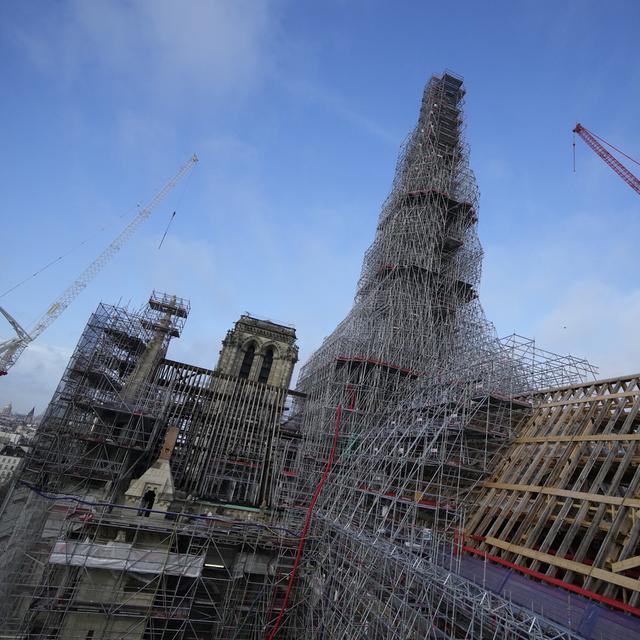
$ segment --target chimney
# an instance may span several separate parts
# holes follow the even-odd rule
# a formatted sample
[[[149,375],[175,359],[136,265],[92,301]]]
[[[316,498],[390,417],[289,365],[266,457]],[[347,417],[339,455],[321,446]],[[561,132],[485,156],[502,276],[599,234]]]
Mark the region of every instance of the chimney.
[[[169,460],[175,445],[179,431],[178,427],[168,427],[166,433],[165,438],[159,457],[160,460]]]

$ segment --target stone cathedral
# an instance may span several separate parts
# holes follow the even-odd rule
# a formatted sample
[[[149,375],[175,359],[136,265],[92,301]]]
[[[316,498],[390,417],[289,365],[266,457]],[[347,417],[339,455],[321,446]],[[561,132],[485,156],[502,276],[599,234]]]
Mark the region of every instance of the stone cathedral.
[[[288,389],[295,364],[298,356],[295,329],[266,320],[261,320],[243,314],[236,323],[234,328],[227,333],[216,369],[218,373],[250,380]]]

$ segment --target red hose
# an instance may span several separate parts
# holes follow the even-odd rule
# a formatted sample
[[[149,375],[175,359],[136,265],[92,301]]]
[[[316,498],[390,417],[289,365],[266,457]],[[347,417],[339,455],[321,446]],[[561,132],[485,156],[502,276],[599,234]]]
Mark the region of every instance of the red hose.
[[[313,510],[327,477],[332,467],[338,439],[342,418],[342,406],[338,404],[336,412],[336,418],[335,429],[330,454],[325,467],[324,472],[315,490],[309,505],[298,545],[294,564],[289,579],[283,603],[278,616],[271,631],[268,636],[267,640],[273,640],[280,626],[293,585],[297,571],[298,564],[300,559],[313,513]],[[354,398],[352,398],[349,409],[353,408]]]

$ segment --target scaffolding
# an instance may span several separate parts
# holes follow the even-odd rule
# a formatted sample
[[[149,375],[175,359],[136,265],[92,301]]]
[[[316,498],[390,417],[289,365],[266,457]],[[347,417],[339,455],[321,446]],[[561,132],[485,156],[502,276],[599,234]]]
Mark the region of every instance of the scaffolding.
[[[166,359],[159,368],[154,381],[156,387],[167,390],[170,401],[166,413],[167,423],[180,428],[172,461],[172,470],[177,486],[190,494],[204,499],[254,507],[266,507],[272,504],[273,462],[272,457],[288,392],[286,388],[270,385]]]
[[[71,500],[64,506],[60,495],[40,492],[37,497],[49,505],[49,535],[55,535],[55,542],[34,551],[45,567],[34,582],[23,575],[18,582],[29,605],[16,622],[15,637],[81,639],[91,638],[164,640],[182,638],[257,638],[256,632],[279,602],[272,596],[277,573],[289,570],[296,538],[294,533],[254,521],[183,510],[178,512],[129,508],[124,505]],[[15,630],[8,622],[2,630]],[[55,532],[52,521],[54,513],[57,517]]]
[[[564,553],[587,554],[603,538],[610,543],[592,562],[600,569],[613,559],[622,573],[637,571],[636,475],[631,476],[633,447],[623,452],[621,443],[635,442],[638,379],[594,384],[596,370],[584,359],[553,354],[517,334],[499,339],[478,301],[482,252],[477,235],[478,193],[464,140],[462,79],[447,71],[432,78],[425,89],[418,124],[402,148],[391,193],[383,205],[374,242],[366,253],[352,310],[303,367],[296,391],[247,376],[266,365],[247,356],[232,331],[225,340],[226,357],[248,375],[205,369],[165,358],[169,340],[179,335],[190,306],[182,299],[155,293],[141,312],[101,305],[90,320],[51,403],[23,471],[1,510],[0,540],[10,550],[3,555],[0,623],[6,637],[73,640],[330,639],[343,640],[625,638],[637,631],[637,594],[633,574],[608,583],[600,574],[580,575],[574,559],[558,557],[551,542],[562,531]],[[584,494],[583,473],[611,484],[606,501]],[[504,546],[508,529],[532,534],[531,545]],[[568,461],[571,471],[553,484],[558,461]],[[287,328],[291,362],[297,352],[293,330]],[[620,614],[610,607],[615,598],[627,608]]]
[[[186,301],[154,291],[144,309],[134,310],[100,304],[89,320],[43,418],[17,484],[13,488],[3,506],[0,533],[8,551],[2,555],[2,608],[4,616],[16,619],[25,616],[29,597],[13,601],[16,594],[29,595],[29,584],[34,590],[43,574],[42,550],[48,548],[44,540],[54,538],[68,506],[43,501],[36,492],[42,489],[87,500],[112,501],[122,491],[123,483],[140,472],[162,440],[163,396],[147,382],[148,375],[164,357],[171,337],[177,337],[190,310]]]
[[[2,555],[2,626],[7,638],[171,640],[181,638],[257,638],[281,605],[279,584],[290,571],[298,533],[273,524],[271,505],[290,479],[288,467],[300,435],[283,424],[284,409],[291,404],[290,392],[284,388],[166,359],[169,341],[180,335],[190,307],[186,300],[154,292],[145,308],[137,310],[101,304],[89,320],[44,417],[36,441],[2,511],[0,534],[8,551]]]
[[[516,335],[500,340],[484,315],[478,299],[482,252],[477,235],[478,193],[463,136],[462,110],[464,91],[461,79],[448,72],[432,78],[425,89],[418,124],[402,148],[391,193],[382,208],[374,241],[366,253],[352,310],[302,368],[298,388],[305,396],[294,404],[293,415],[302,436],[296,459],[297,492],[287,499],[286,526],[302,530],[295,566],[287,585],[286,612],[270,624],[268,638],[283,637],[280,626],[285,619],[305,637],[363,639],[522,637],[571,637],[572,633],[561,625],[534,614],[526,603],[519,604],[481,588],[463,572],[457,546],[470,508],[488,472],[531,411],[530,393],[537,389],[592,379],[596,371],[586,360],[544,352],[532,341]]]
[[[110,499],[117,495],[122,483],[131,478],[163,439],[161,419],[166,398],[149,380],[150,372],[154,371],[165,355],[171,338],[179,336],[189,311],[189,303],[174,296],[153,292],[146,306],[134,311],[101,303],[90,318],[43,419],[25,468],[34,484],[55,490],[63,488],[70,493],[79,489],[88,495],[94,486],[99,498]]]

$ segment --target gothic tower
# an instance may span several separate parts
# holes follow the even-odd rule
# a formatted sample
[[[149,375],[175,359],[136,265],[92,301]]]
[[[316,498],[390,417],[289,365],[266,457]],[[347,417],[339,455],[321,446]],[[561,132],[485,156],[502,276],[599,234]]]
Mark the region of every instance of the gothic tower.
[[[175,474],[177,486],[193,495],[216,503],[235,504],[256,507],[269,505],[272,497],[272,465],[273,443],[278,433],[293,370],[298,354],[295,329],[268,321],[242,315],[225,337],[217,366],[210,377],[206,400],[181,438],[176,453],[176,465],[181,470]]]
[[[326,602],[340,601],[340,615],[323,615],[323,637],[348,637],[347,627],[360,628],[368,638],[390,637],[375,613],[391,607],[390,617],[398,622],[397,637],[428,637],[429,614],[404,605],[396,610],[377,585],[376,567],[391,566],[398,584],[408,585],[411,577],[410,562],[422,561],[406,551],[422,550],[458,527],[460,514],[450,507],[483,471],[483,461],[470,460],[459,426],[467,414],[468,387],[485,379],[483,365],[496,350],[496,337],[477,300],[482,254],[477,234],[478,190],[468,160],[462,110],[465,92],[461,79],[448,72],[431,78],[424,91],[417,124],[401,150],[392,189],[380,212],[375,238],[365,255],[352,310],[302,368],[297,390],[303,395],[294,415],[301,424],[303,443],[299,456],[297,504],[306,504],[313,495],[313,540],[332,540],[331,545],[316,544],[298,586],[299,604],[308,608],[303,615],[316,618]],[[299,526],[304,510],[290,510],[290,527]],[[474,471],[462,477],[459,471],[462,458]],[[426,581],[419,588],[432,588]]]
[[[297,361],[298,349],[295,343],[296,338],[295,329],[266,320],[260,320],[247,315],[242,315],[233,329],[229,330],[223,344],[216,370],[220,373],[284,388],[289,387],[294,366]]]

